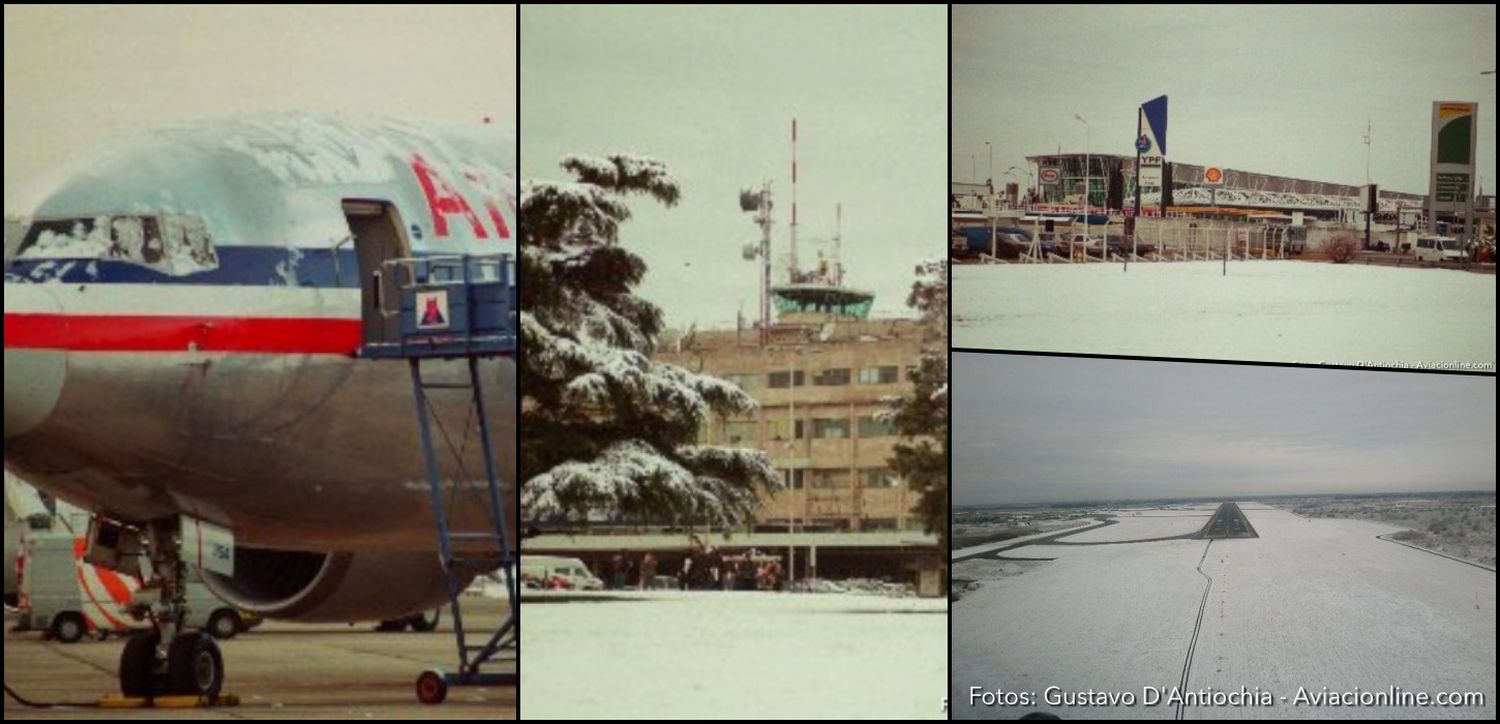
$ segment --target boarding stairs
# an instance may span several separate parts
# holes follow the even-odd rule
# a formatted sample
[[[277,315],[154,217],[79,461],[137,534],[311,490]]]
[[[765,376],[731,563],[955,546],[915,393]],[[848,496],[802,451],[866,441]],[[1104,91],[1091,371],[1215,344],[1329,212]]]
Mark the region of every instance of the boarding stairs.
[[[424,704],[442,703],[450,686],[497,686],[518,684],[519,604],[515,552],[511,549],[506,512],[514,502],[505,500],[491,440],[491,425],[485,403],[480,360],[517,355],[517,308],[515,262],[510,254],[413,257],[385,261],[381,272],[396,280],[397,294],[386,313],[399,316],[400,334],[394,339],[364,343],[360,356],[380,360],[403,360],[408,362],[441,562],[445,574],[457,649],[457,667],[453,670],[429,669],[417,679],[417,696]],[[469,625],[464,618],[462,602],[463,588],[476,572],[500,571],[508,590],[508,612],[494,632]],[[434,395],[464,394],[483,454],[484,475],[473,475],[464,466],[463,450],[432,404]],[[461,361],[467,369],[466,379],[436,381],[423,377],[424,362]],[[453,512],[459,505],[482,511],[486,525],[472,529],[455,529]],[[460,472],[455,479],[443,480],[440,454],[451,453]]]

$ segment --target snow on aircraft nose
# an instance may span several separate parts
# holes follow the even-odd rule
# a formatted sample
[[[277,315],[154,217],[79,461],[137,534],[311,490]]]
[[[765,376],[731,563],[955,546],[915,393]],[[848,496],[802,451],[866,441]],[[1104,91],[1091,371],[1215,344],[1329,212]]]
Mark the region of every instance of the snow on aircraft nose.
[[[7,284],[4,289],[4,359],[5,399],[5,439],[9,440],[37,428],[51,415],[61,394],[66,370],[66,352],[61,349],[50,349],[40,346],[47,343],[35,332],[46,326],[66,323],[59,316],[60,306],[52,294],[37,284]]]

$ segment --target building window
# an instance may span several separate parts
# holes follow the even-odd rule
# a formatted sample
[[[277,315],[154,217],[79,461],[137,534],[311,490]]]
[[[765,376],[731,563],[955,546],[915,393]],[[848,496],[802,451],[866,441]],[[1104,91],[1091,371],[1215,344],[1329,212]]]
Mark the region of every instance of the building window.
[[[858,429],[860,438],[869,438],[895,436],[897,432],[893,423],[879,416],[860,416]]]
[[[802,489],[805,484],[805,472],[802,468],[787,469],[787,484],[790,489]]]
[[[867,367],[859,369],[859,384],[885,384],[896,383],[899,379],[899,368],[895,366],[880,366],[876,367]]]
[[[898,530],[898,522],[896,518],[868,518],[862,521],[861,526],[862,531],[870,532],[887,531],[894,531]]]
[[[813,378],[813,384],[816,386],[840,386],[850,384],[851,376],[850,368],[827,369],[817,373]]]
[[[774,389],[784,389],[796,386],[804,386],[804,372],[799,370],[794,373],[788,371],[772,372],[767,375],[767,387]]]
[[[851,476],[848,469],[815,469],[810,471],[809,487],[817,489],[846,488],[850,487]]]
[[[877,468],[864,468],[860,470],[861,485],[866,489],[877,488],[891,489],[899,487],[900,479],[896,472],[887,467],[879,467]]]
[[[748,392],[760,388],[761,384],[761,374],[726,374],[725,379],[729,382]]]
[[[849,437],[850,424],[848,418],[814,418],[813,423],[813,437],[821,439],[840,439]]]

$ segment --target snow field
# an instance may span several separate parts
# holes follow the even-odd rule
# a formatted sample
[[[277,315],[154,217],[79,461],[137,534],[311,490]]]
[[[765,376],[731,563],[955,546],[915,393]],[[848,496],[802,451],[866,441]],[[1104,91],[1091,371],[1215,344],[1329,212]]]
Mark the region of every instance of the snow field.
[[[1122,272],[1120,264],[1062,265],[961,265],[953,267],[953,346],[964,347],[1222,359],[1325,363],[1478,362],[1495,363],[1495,276],[1451,270],[1393,268],[1286,261],[1231,262],[1225,277],[1218,262],[1139,263]]]
[[[1111,546],[1030,546],[1014,552],[1018,556],[1059,558],[1020,575],[989,582],[952,605],[953,718],[1016,718],[1035,710],[1050,711],[1070,720],[1083,717],[1170,718],[1173,712],[1163,707],[1092,707],[1085,710],[1049,707],[1039,702],[1044,689],[1055,685],[1067,690],[1131,691],[1139,698],[1142,685],[1175,686],[1180,679],[1182,664],[1202,596],[1204,579],[1194,571],[1206,542],[1186,540]],[[1034,692],[1038,702],[1032,707],[970,707],[969,686],[993,690]]]
[[[1214,541],[1203,567],[1214,581],[1194,657],[1188,688],[1232,689],[1261,687],[1289,700],[1272,708],[1189,708],[1186,718],[1378,718],[1495,718],[1495,574],[1375,538],[1401,529],[1367,521],[1300,518],[1286,511],[1241,508],[1262,537]],[[1332,691],[1384,691],[1393,685],[1407,691],[1484,691],[1485,708],[1293,708],[1289,702],[1300,686],[1315,694],[1326,686]]]
[[[948,682],[947,600],[833,594],[655,592],[631,595],[633,600],[523,604],[522,681],[527,718],[946,718],[940,704]]]
[[[1022,707],[969,707],[968,687],[1041,694],[1050,685],[1069,691],[1131,692],[1139,699],[1143,686],[1172,687],[1178,684],[1207,581],[1195,571],[1199,563],[1213,580],[1193,654],[1187,691],[1259,689],[1289,700],[1269,707],[1188,707],[1185,718],[1495,718],[1495,573],[1375,538],[1400,529],[1360,520],[1300,518],[1286,511],[1242,504],[1241,509],[1261,536],[1255,539],[1191,540],[1096,546],[1035,545],[1017,549],[1012,555],[1058,559],[1014,571],[971,567],[984,584],[952,606],[954,718],[1015,718],[1039,709],[1067,718],[1173,718],[1172,706],[1052,708],[1040,703]],[[1300,686],[1310,692],[1385,691],[1394,686],[1408,692],[1480,692],[1485,704],[1467,708],[1421,708],[1293,707],[1291,701]]]
[[[1178,515],[1164,514],[1149,515],[1144,513],[1140,515],[1120,515],[1117,523],[1058,539],[1058,542],[1068,543],[1081,542],[1127,542],[1195,533],[1207,523],[1212,515],[1207,513],[1182,514]]]
[[[961,558],[1036,539],[1057,534],[1062,528],[1055,529],[1025,536],[1021,536],[1004,540],[953,550],[950,556],[954,559]],[[1086,530],[1085,525],[1090,526],[1103,525],[1098,521],[1091,519],[1079,521],[1077,527],[1081,530]]]

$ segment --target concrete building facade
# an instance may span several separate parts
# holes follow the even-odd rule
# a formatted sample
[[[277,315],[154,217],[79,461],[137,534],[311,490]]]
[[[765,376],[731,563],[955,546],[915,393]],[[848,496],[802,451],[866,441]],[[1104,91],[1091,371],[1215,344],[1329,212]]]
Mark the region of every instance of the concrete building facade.
[[[733,381],[761,404],[752,417],[714,420],[699,432],[702,443],[750,446],[767,452],[786,483],[784,491],[764,493],[756,524],[760,529],[841,532],[922,531],[922,521],[910,512],[918,499],[888,466],[895,445],[902,440],[883,414],[889,407],[886,399],[910,392],[909,372],[920,362],[925,330],[913,319],[872,320],[809,314],[783,314],[764,345],[757,330],[699,331],[658,355],[661,360]]]

